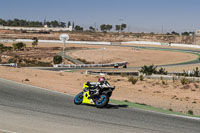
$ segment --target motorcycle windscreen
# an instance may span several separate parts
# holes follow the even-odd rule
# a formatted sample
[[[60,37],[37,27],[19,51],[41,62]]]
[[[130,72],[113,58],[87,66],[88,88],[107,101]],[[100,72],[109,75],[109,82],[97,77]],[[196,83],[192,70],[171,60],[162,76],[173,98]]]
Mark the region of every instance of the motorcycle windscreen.
[[[82,103],[89,104],[94,104],[94,103],[92,99],[88,99],[90,96],[89,91],[85,92],[84,92],[83,96],[83,100]]]

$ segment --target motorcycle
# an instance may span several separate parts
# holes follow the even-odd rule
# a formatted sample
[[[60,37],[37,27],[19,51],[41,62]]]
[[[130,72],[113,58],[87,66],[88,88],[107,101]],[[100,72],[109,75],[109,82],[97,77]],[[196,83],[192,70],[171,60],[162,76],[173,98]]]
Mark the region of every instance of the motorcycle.
[[[96,105],[97,108],[102,108],[106,106],[107,106],[107,105],[112,94],[112,91],[115,89],[115,85],[114,87],[101,87],[101,84],[94,82],[96,83],[92,82],[88,82],[83,84],[83,91],[76,95],[74,99],[74,103],[77,105],[79,105],[83,103],[84,104]],[[108,83],[107,80],[106,82]]]

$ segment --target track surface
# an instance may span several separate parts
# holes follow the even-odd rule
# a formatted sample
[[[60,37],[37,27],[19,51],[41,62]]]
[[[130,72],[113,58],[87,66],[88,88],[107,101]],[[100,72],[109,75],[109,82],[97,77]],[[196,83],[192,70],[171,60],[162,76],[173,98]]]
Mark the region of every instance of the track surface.
[[[195,120],[171,116],[130,108],[125,105],[110,105],[106,108],[102,109],[98,109],[94,106],[80,105],[78,106],[73,104],[73,96],[68,95],[43,89],[13,82],[2,79],[0,79],[0,130],[6,130],[11,132],[24,133],[63,133],[70,132],[74,133],[78,132],[97,133],[103,132],[116,133],[180,133],[200,133],[200,120]]]

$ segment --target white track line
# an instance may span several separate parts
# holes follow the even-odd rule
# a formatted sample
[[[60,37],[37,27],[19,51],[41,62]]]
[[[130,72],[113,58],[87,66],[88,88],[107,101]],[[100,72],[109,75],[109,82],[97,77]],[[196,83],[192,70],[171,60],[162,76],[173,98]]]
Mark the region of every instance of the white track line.
[[[0,128],[0,133],[2,132],[3,133],[17,133],[17,132],[5,130]]]

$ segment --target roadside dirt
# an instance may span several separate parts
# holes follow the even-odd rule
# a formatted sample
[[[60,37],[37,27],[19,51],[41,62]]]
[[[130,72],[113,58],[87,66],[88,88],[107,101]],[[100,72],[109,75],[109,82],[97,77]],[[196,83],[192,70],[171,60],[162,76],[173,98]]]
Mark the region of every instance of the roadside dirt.
[[[182,85],[179,81],[164,81],[165,83],[161,80],[153,80],[149,79],[144,81],[139,81],[134,85],[128,81],[128,77],[114,76],[106,76],[106,78],[111,85],[116,86],[116,90],[113,93],[112,99],[123,100],[127,100],[131,102],[139,103],[144,104],[175,111],[186,113],[191,109],[195,115],[200,115],[200,83],[191,83],[186,85]],[[84,73],[76,72],[60,72],[37,70],[25,68],[18,68],[4,67],[0,66],[0,78],[3,78],[23,83],[50,89],[65,93],[76,94],[81,91],[82,84],[87,81],[97,81],[98,76],[92,75],[85,75]]]

